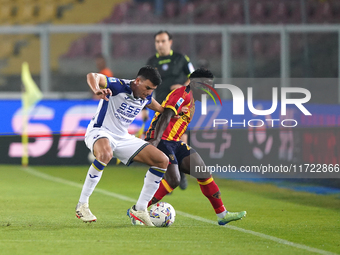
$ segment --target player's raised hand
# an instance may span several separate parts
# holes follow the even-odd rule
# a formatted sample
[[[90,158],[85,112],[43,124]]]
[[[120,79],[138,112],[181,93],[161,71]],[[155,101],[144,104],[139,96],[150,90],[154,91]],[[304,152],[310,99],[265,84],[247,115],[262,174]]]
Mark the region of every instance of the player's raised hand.
[[[109,89],[100,89],[95,91],[95,95],[96,95],[101,99],[105,99],[103,100],[109,101],[109,98],[108,100],[107,95],[112,96],[112,91]]]

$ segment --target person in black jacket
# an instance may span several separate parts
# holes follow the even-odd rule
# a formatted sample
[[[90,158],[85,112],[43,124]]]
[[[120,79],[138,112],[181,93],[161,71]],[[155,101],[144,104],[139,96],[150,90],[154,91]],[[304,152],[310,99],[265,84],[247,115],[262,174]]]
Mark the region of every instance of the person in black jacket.
[[[155,97],[156,101],[160,104],[165,100],[167,96],[171,91],[176,89],[182,87],[184,83],[188,80],[189,75],[195,70],[188,56],[179,53],[172,50],[172,35],[167,31],[161,30],[154,35],[155,42],[155,46],[157,53],[148,59],[147,64],[158,69],[162,79],[162,85],[157,88],[155,92]],[[187,180],[185,174],[181,172],[181,181],[179,185],[181,189],[186,189],[187,185]],[[182,136],[181,140],[186,143],[188,143],[188,136],[185,132]]]

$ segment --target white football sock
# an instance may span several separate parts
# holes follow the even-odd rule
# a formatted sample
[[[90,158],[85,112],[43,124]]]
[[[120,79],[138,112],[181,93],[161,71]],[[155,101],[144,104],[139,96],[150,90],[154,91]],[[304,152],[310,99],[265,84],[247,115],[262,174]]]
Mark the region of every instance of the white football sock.
[[[224,211],[224,212],[216,214],[219,218],[224,218],[226,215],[227,211]]]
[[[144,184],[138,200],[136,204],[136,210],[143,210],[147,209],[148,202],[150,201],[159,187],[159,185],[166,170],[161,168],[155,167],[150,167],[150,169],[148,170],[144,179]]]
[[[89,203],[89,198],[93,192],[93,191],[100,180],[103,172],[104,167],[107,165],[103,163],[96,160],[95,160],[89,169],[83,186],[79,201],[81,203]]]

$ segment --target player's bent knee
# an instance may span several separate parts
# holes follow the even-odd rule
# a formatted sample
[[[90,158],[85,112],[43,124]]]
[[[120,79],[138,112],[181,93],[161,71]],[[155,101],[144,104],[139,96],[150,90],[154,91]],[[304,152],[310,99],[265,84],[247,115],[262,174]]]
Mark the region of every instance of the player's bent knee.
[[[174,189],[179,186],[180,182],[180,178],[174,177],[169,177],[171,178],[167,178],[166,180],[169,185],[172,189]]]
[[[99,153],[97,154],[99,155],[96,155],[97,160],[99,160],[99,161],[104,163],[107,164],[109,163],[113,156],[113,153],[110,151],[103,151]]]
[[[166,169],[168,166],[169,162],[169,158],[163,153],[162,154],[162,163],[161,161],[162,166],[160,166],[164,169]]]
[[[154,165],[163,169],[166,169],[169,163],[169,161],[168,157],[162,152],[160,150],[156,157],[156,159],[154,163]]]

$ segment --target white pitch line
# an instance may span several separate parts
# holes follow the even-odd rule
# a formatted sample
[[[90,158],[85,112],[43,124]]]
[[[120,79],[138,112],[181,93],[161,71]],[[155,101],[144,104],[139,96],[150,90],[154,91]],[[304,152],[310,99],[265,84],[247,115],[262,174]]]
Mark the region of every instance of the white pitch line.
[[[274,242],[290,246],[312,252],[324,255],[336,255],[338,254],[319,249],[296,243],[272,236],[250,230],[245,229],[230,225],[225,225],[225,227],[234,230],[249,234],[266,239],[270,240]],[[38,171],[30,167],[25,168],[21,167],[20,169],[35,176],[39,177],[43,179],[71,186],[79,188],[82,188],[83,185],[79,184],[78,183],[61,178],[52,176]],[[112,192],[97,188],[96,187],[95,192],[97,192],[109,196],[125,201],[134,203],[136,200],[129,197]],[[197,216],[180,211],[176,210],[176,213],[183,216],[203,222],[215,225],[218,222],[210,220]]]

